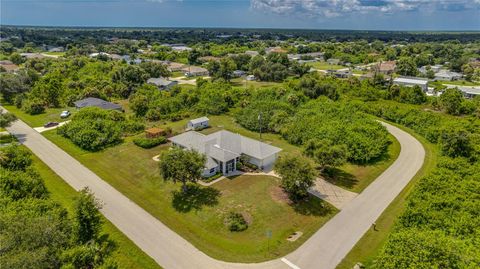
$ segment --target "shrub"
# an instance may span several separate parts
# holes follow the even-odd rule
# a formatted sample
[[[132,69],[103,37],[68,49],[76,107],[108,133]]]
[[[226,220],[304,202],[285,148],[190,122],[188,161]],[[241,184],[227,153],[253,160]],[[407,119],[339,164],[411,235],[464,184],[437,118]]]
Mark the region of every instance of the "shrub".
[[[135,138],[133,141],[134,144],[140,147],[147,149],[152,148],[158,145],[163,144],[167,142],[166,138],[162,136],[155,138],[143,138],[145,137]]]
[[[31,115],[34,115],[43,113],[45,110],[44,104],[39,100],[31,99],[24,99],[22,103],[22,110]]]
[[[230,231],[234,232],[238,232],[246,230],[248,228],[248,224],[244,218],[242,214],[235,212],[230,212],[227,216],[225,221],[227,226]]]
[[[91,151],[96,151],[113,144],[120,142],[122,134],[122,124],[125,120],[125,117],[120,112],[114,111],[106,111],[99,108],[95,108],[84,108],[72,118],[71,122],[60,127],[56,130],[59,134],[70,139],[74,143],[83,149]]]

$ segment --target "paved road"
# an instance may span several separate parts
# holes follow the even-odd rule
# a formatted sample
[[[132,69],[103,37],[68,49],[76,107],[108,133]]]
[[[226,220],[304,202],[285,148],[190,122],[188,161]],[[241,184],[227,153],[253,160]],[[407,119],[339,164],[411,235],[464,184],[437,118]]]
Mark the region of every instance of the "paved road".
[[[405,186],[421,167],[425,153],[420,143],[408,134],[393,126],[386,125],[388,129],[399,141],[401,145],[401,151],[398,159],[375,181],[345,207],[297,250],[283,258],[256,264],[240,264],[228,263],[216,260],[203,253],[112,187],[72,157],[21,121],[16,121],[8,130],[16,136],[55,172],[74,188],[78,190],[88,186],[104,204],[102,212],[112,223],[144,251],[163,267],[169,269],[185,268],[200,269],[235,268],[257,268],[268,269],[297,268],[333,269],[350,250],[389,204]]]

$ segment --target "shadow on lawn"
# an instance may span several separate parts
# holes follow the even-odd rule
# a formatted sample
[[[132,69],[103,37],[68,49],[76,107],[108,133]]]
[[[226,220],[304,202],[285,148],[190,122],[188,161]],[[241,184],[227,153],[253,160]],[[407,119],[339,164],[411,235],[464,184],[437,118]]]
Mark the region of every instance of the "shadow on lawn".
[[[342,187],[349,189],[353,188],[358,182],[358,180],[351,174],[337,168],[327,168],[322,172],[322,177],[327,181],[337,186]]]
[[[326,202],[316,197],[309,196],[309,197],[304,200],[296,202],[291,205],[295,211],[296,212],[303,215],[310,216],[325,216],[333,212],[332,207]]]
[[[218,204],[218,198],[220,195],[220,191],[216,189],[209,187],[200,187],[196,185],[188,185],[187,192],[182,192],[181,190],[173,191],[172,207],[179,212],[186,213],[192,210],[200,210],[204,206],[213,206]]]

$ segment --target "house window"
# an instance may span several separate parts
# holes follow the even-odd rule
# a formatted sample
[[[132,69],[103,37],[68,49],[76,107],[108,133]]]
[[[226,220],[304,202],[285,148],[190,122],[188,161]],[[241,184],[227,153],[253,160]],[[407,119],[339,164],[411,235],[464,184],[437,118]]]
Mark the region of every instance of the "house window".
[[[215,172],[215,168],[211,168],[213,169],[210,169],[210,174]]]

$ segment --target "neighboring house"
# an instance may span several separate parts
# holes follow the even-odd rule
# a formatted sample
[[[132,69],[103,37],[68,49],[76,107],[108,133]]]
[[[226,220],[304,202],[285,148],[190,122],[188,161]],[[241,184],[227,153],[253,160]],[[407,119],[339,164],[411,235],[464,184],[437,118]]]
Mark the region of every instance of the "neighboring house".
[[[473,98],[476,96],[480,96],[480,86],[460,86],[456,85],[444,84],[448,88],[457,88],[463,93],[465,98]]]
[[[249,50],[251,51],[245,51],[244,55],[245,54],[252,56],[250,57],[254,57],[260,54],[259,53],[258,51],[253,51]]]
[[[429,91],[428,90],[428,80],[426,79],[414,77],[398,77],[393,80],[393,84],[396,85],[406,86],[409,87],[418,86],[425,92]]]
[[[271,168],[275,162],[281,149],[256,140],[239,135],[228,131],[223,130],[208,135],[204,135],[200,133],[193,131],[186,132],[168,139],[174,144],[172,145],[187,149],[193,149],[207,157],[204,170],[202,174],[205,178],[220,172],[225,175],[229,174],[236,171],[236,164],[240,161],[240,157],[243,156],[251,163],[259,167],[260,169]]]
[[[111,58],[111,55],[109,53],[101,52],[95,52],[97,53],[93,53],[89,54],[90,59],[91,58],[94,58],[100,56],[105,56]]]
[[[246,73],[245,71],[241,70],[234,70],[236,71],[232,71],[234,72],[232,73],[234,77],[241,77],[245,75]]]
[[[20,53],[21,56],[27,59],[42,59],[48,57],[40,53]]]
[[[80,109],[86,107],[98,107],[102,109],[109,110],[114,110],[123,111],[122,106],[118,104],[112,103],[98,98],[90,97],[89,97],[84,99],[74,102],[75,108]]]
[[[327,70],[327,74],[328,73],[332,74],[339,78],[347,78],[352,76],[352,71],[348,68],[342,68],[344,69],[332,70]]]
[[[275,53],[287,53],[288,51],[280,47],[268,47],[270,48],[266,48],[265,51],[266,54]]]
[[[161,78],[149,78],[147,81],[147,83],[152,84],[156,86],[161,90],[167,90],[174,86],[178,84],[178,81],[174,81],[170,80],[160,77]]]
[[[449,81],[458,80],[462,78],[464,76],[460,73],[454,72],[447,70],[443,69],[436,73],[435,72],[435,76],[434,80],[442,80]]]
[[[379,73],[386,74],[388,75],[393,73],[396,69],[396,62],[394,61],[382,61],[384,62],[380,62],[376,67],[376,68]]]
[[[341,63],[340,59],[331,58],[327,60],[327,63],[331,65],[339,65]]]
[[[250,75],[246,76],[246,78],[247,81],[252,81],[256,80],[256,77],[253,75]]]
[[[64,48],[62,47],[52,47],[47,49],[49,50],[47,51],[52,52],[64,52]]]
[[[209,71],[205,68],[200,67],[196,66],[188,66],[181,69],[185,72],[185,76],[189,77],[196,76],[207,76],[209,75]]]
[[[186,65],[181,63],[176,62],[172,62],[166,61],[168,62],[162,62],[167,65],[167,69],[172,72],[181,71],[186,67]]]
[[[4,61],[0,61],[0,67],[4,69],[8,72],[15,72],[19,70],[20,68],[12,62],[8,60],[2,60]]]
[[[188,122],[187,125],[187,130],[196,130],[203,129],[209,127],[209,119],[206,117],[202,117],[194,119],[193,119]]]
[[[439,72],[443,66],[441,65],[432,65],[431,67],[430,65],[430,69],[435,73]],[[418,69],[420,73],[425,75],[426,74],[428,70],[428,66],[423,66],[419,68]]]
[[[215,61],[213,62],[218,62],[222,59],[220,57],[210,56],[202,56],[204,57],[199,57],[197,60],[202,63],[210,62]]]

